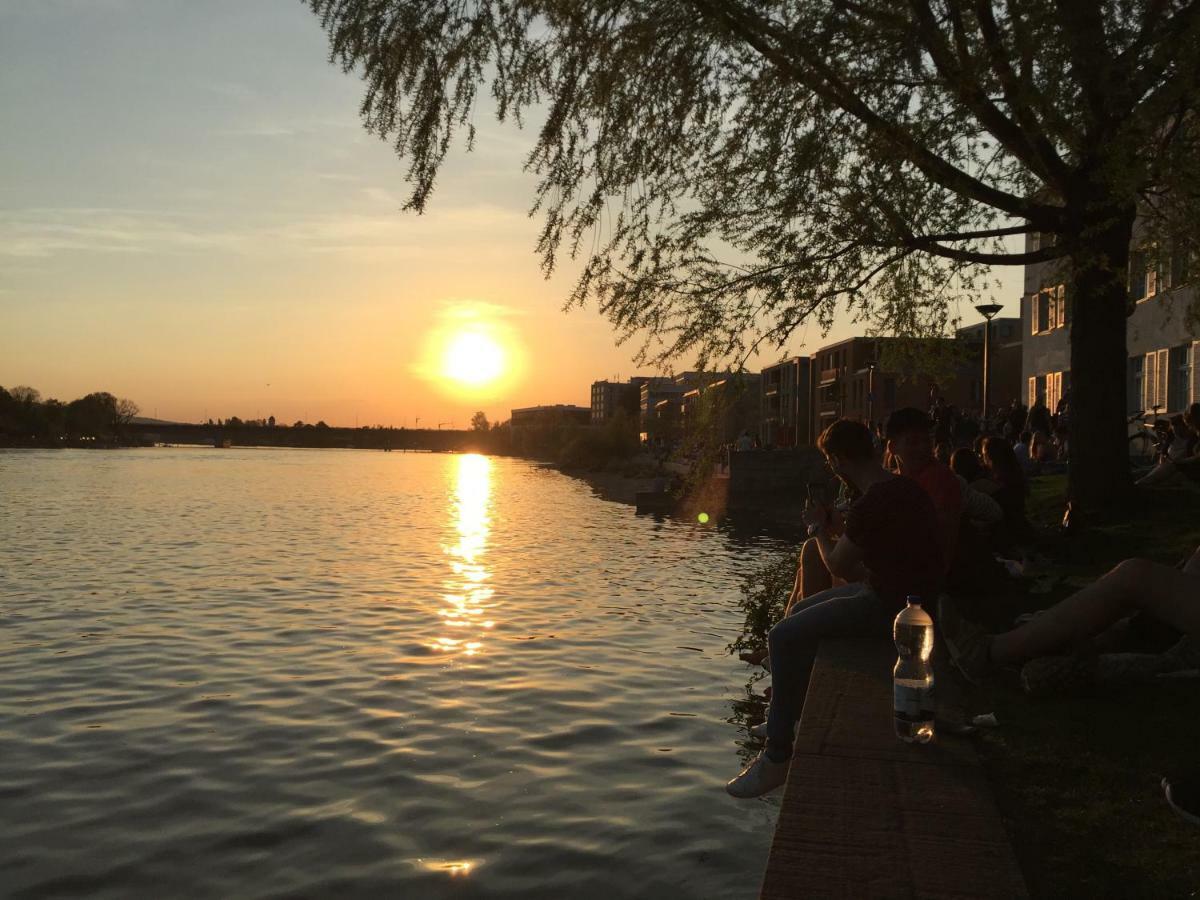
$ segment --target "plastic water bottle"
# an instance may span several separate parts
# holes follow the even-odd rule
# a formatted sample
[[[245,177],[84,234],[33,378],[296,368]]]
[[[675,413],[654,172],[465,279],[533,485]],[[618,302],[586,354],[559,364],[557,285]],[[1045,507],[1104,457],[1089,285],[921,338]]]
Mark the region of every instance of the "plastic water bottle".
[[[908,596],[906,608],[899,613],[894,622],[894,640],[899,654],[894,670],[894,717],[896,733],[901,740],[910,743],[927,743],[933,739],[935,714],[933,669],[930,661],[934,644],[933,621],[922,608],[919,596]]]

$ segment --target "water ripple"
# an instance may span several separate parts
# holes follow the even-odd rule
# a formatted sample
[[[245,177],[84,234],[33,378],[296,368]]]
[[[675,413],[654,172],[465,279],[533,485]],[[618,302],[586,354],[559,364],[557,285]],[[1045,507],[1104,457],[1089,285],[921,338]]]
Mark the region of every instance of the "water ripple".
[[[720,788],[741,762],[730,706],[745,703],[744,668],[723,652],[738,625],[738,576],[774,545],[687,523],[657,522],[595,497],[585,484],[519,461],[466,456],[251,450],[0,452],[0,880],[0,894],[18,897],[102,896],[593,897],[745,897],[756,890],[774,818],[770,803],[733,803]]]

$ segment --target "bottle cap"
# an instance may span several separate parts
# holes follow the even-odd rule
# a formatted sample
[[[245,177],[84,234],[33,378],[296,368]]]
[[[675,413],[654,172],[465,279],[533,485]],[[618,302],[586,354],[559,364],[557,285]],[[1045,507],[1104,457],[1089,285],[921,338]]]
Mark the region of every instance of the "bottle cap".
[[[908,605],[919,606],[921,605],[921,598],[916,595],[909,595],[905,598]]]

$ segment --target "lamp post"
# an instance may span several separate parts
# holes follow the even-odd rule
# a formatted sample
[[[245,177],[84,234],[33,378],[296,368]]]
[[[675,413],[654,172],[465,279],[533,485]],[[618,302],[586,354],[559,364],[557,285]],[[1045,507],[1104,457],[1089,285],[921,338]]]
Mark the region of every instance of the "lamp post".
[[[874,436],[875,424],[873,412],[874,406],[874,390],[873,375],[876,365],[875,361],[872,360],[868,365],[867,406],[868,404],[868,424]]]
[[[985,428],[989,407],[990,357],[990,346],[991,320],[1003,309],[999,303],[977,304],[975,308],[985,319],[983,362],[982,415],[985,422]]]

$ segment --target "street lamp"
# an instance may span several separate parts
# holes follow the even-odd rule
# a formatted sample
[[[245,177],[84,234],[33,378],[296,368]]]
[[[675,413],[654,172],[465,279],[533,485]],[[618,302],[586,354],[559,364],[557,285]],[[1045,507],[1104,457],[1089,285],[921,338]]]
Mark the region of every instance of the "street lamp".
[[[874,388],[873,375],[876,365],[875,361],[873,360],[868,363],[868,379],[867,392],[868,414],[868,422],[873,436],[875,429],[875,424],[873,412],[874,406]]]
[[[974,307],[985,319],[983,362],[982,416],[985,421],[985,428],[989,407],[990,355],[990,348],[991,320],[1003,309],[999,303],[978,304]]]

